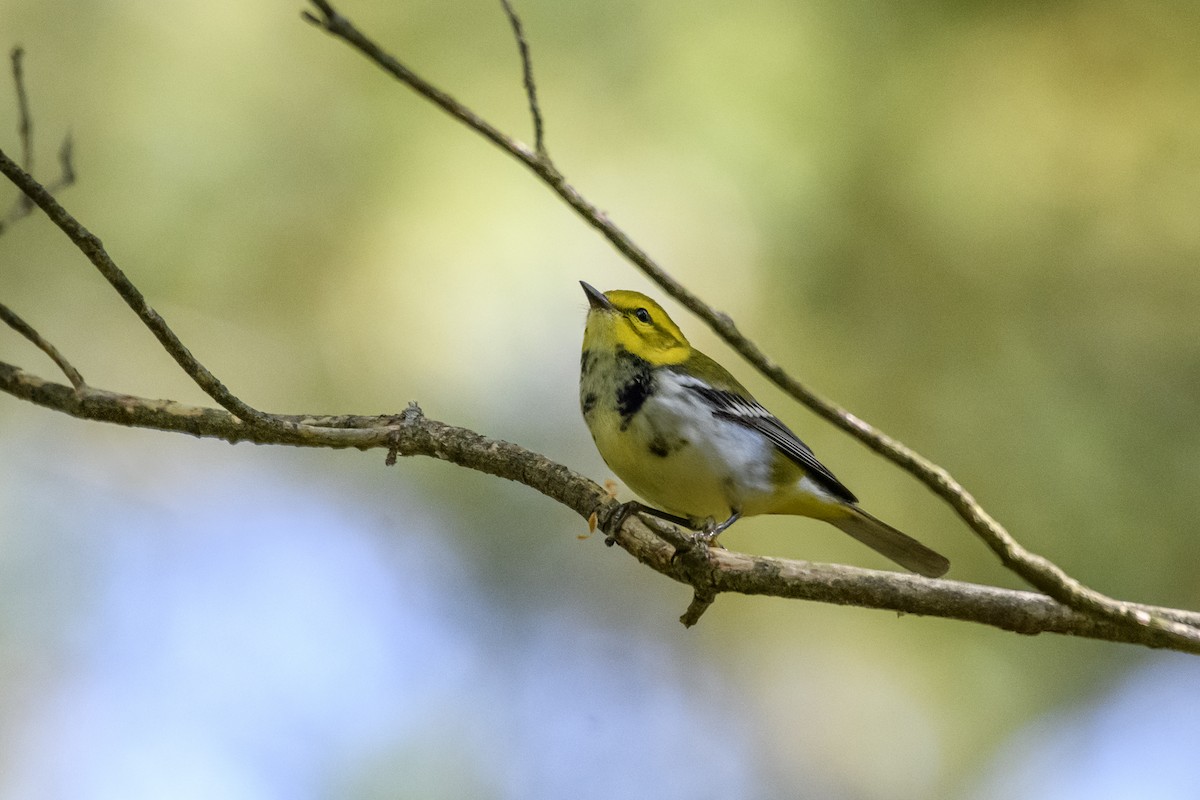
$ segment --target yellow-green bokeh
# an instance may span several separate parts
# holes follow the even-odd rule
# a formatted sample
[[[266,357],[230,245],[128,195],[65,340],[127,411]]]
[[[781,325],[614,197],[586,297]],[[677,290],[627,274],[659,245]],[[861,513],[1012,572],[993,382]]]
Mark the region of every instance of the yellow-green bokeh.
[[[804,382],[947,467],[1020,539],[1095,588],[1129,599],[1190,608],[1200,604],[1195,543],[1200,455],[1200,7],[1185,3],[860,3],[765,0],[748,3],[561,3],[533,0],[519,4],[533,49],[550,150],[567,177],[673,274],[723,311]],[[61,195],[201,359],[247,402],[279,412],[380,413],[418,399],[430,416],[518,442],[602,480],[608,476],[577,417],[575,380],[584,302],[577,283],[656,290],[520,166],[300,18],[298,3],[0,0],[0,46],[22,45],[37,134],[39,176],[50,177],[58,138],[71,131],[79,182]],[[853,797],[946,797],[969,786],[1007,736],[1040,713],[1088,701],[1090,684],[1136,666],[1141,650],[1062,639],[1027,639],[960,624],[754,598],[722,598],[694,632],[673,625],[687,594],[596,541],[576,542],[583,525],[531,492],[430,463],[385,470],[373,455],[306,453],[276,463],[305,481],[315,476],[384,509],[397,482],[410,482],[453,522],[440,532],[486,562],[504,603],[575,603],[618,628],[642,626],[725,677],[724,691],[740,696],[772,781],[792,786],[791,764],[823,761]],[[96,386],[148,396],[203,400],[83,259],[41,218],[29,218],[0,238],[0,298],[56,342]],[[517,58],[505,18],[495,2],[346,2],[342,10],[407,64],[517,137],[530,138]],[[694,319],[667,303],[693,341],[732,367],[875,512],[949,555],[961,580],[1020,586],[946,508],[905,475],[758,381]],[[759,553],[885,566],[871,554],[816,523],[789,519],[744,521],[727,538],[728,546]],[[103,453],[129,433],[83,425],[0,398],[0,426]],[[43,358],[14,335],[0,330],[0,358],[52,376]],[[201,447],[205,463],[237,462],[245,451],[185,441],[168,444],[171,459]],[[0,147],[17,152],[11,91],[0,92]]]

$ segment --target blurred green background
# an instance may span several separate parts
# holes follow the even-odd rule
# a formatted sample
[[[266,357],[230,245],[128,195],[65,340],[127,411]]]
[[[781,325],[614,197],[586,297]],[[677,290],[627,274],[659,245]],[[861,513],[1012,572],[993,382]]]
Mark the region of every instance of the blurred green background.
[[[1197,797],[1200,665],[1190,658],[1066,638],[1025,638],[960,623],[757,598],[722,597],[693,631],[677,624],[689,593],[602,545],[575,516],[525,488],[423,459],[383,467],[383,455],[254,448],[83,423],[0,397],[0,797],[452,798],[457,797]],[[552,152],[567,177],[683,282],[722,310],[803,381],[947,467],[1023,542],[1099,590],[1128,599],[1196,609],[1200,446],[1200,6],[1190,3],[557,2],[522,0]],[[429,416],[520,443],[600,480],[610,478],[577,414],[576,375],[585,303],[576,281],[658,293],[518,165],[298,17],[303,3],[0,0],[0,46],[23,45],[41,178],[51,180],[59,137],[71,130],[80,182],[61,195],[204,363],[251,405],[283,413],[388,413],[418,399]],[[64,350],[93,386],[142,395],[205,402],[88,264],[44,218],[30,218],[0,237],[0,298]],[[403,61],[507,131],[530,139],[515,46],[497,2],[345,1],[340,9]],[[767,387],[686,313],[666,303],[696,344],[733,368],[875,512],[951,557],[953,579],[1020,586],[944,507],[910,478]],[[795,518],[741,522],[725,543],[753,553],[888,566],[826,525]],[[0,330],[0,359],[57,379],[46,359],[13,333]],[[0,93],[0,144],[16,155],[15,104],[9,80]]]

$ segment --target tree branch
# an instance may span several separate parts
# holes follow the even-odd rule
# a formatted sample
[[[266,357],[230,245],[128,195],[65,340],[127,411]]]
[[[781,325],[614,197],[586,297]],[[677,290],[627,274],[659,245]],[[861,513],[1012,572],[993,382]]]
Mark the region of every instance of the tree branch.
[[[619,252],[661,288],[703,320],[723,340],[757,370],[793,398],[914,476],[953,508],[960,518],[998,555],[1002,563],[1033,586],[1066,604],[1119,624],[1159,629],[1165,635],[1200,644],[1200,628],[1151,614],[1086,587],[1049,560],[1024,548],[948,471],[797,381],[738,330],[731,317],[713,309],[672,277],[635,242],[566,180],[539,146],[536,150],[505,134],[472,111],[413,72],[360,31],[325,0],[310,0],[321,15],[303,12],[304,18],[346,42],[381,68],[525,165],[591,226],[598,230]],[[528,87],[533,84],[527,46],[515,11],[506,0],[501,0],[511,21],[523,55]],[[528,98],[536,120],[541,114],[531,89]]]
[[[569,508],[586,520],[595,516],[612,539],[640,562],[693,589],[696,597],[681,620],[692,625],[720,593],[728,592],[808,600],[979,623],[1022,634],[1053,633],[1200,653],[1200,645],[1168,636],[1154,628],[1118,624],[1071,609],[1043,595],[899,573],[765,557],[690,545],[691,539],[670,525],[630,514],[617,531],[608,528],[619,505],[600,485],[562,465],[517,445],[425,417],[413,409],[399,416],[270,416],[271,424],[250,426],[228,411],[132,396],[85,387],[79,391],[43,379],[6,363],[0,363],[0,390],[17,398],[82,419],[179,433],[231,442],[334,448],[381,449],[400,456],[427,456],[523,484]],[[1132,610],[1184,624],[1200,625],[1200,613],[1131,604]]]

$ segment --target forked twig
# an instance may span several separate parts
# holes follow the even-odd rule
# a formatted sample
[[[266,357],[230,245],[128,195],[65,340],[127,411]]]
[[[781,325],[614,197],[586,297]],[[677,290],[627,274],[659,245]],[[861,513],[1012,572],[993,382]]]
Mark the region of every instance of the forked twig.
[[[33,126],[28,97],[25,85],[23,64],[24,50],[18,46],[11,51],[10,57],[16,95],[18,120],[17,127],[21,150],[21,165],[25,172],[32,174],[34,165]],[[58,153],[60,176],[47,186],[48,191],[54,192],[73,184],[75,180],[75,173],[72,161],[72,140],[69,132],[64,138]],[[31,199],[25,194],[19,194],[12,208],[0,221],[0,235],[11,224],[30,214],[35,206]]]
[[[81,374],[61,353],[54,345],[44,338],[31,326],[5,305],[0,304],[0,320],[31,342],[51,358],[69,380],[76,391],[84,389],[86,384]]]
[[[177,363],[201,389],[223,407],[246,423],[264,424],[271,421],[268,416],[250,406],[235,396],[204,365],[199,362],[106,252],[100,240],[65,210],[49,192],[0,150],[0,171],[42,210],[95,266]]]
[[[23,65],[24,49],[17,45],[10,53],[11,69],[15,87],[17,110],[17,128],[21,151],[21,163],[26,173],[32,173],[34,164],[33,125],[25,83]],[[68,379],[77,392],[85,388],[86,384],[81,374],[50,341],[42,336],[16,313],[5,305],[0,304],[0,320],[36,346],[52,359]],[[69,133],[60,148],[59,157],[61,168],[60,178],[55,182],[55,188],[62,188],[74,182],[75,175],[71,160],[71,139]],[[23,193],[18,195],[12,210],[0,222],[0,233],[4,232],[6,226],[30,214],[35,206],[28,196]]]
[[[534,130],[535,150],[544,159],[548,160],[549,156],[544,141],[544,125],[537,93],[529,47],[525,36],[522,22],[509,0],[500,0],[512,28],[522,61],[523,81]]]

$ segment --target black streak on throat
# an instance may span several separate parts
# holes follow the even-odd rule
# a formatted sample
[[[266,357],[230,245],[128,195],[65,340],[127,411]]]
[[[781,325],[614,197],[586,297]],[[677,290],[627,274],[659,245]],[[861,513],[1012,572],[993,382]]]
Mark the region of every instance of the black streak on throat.
[[[619,363],[619,372],[625,380],[620,385],[617,390],[617,410],[622,419],[621,430],[626,430],[633,416],[640,410],[651,393],[653,380],[648,363],[642,359],[623,352],[618,354]]]

